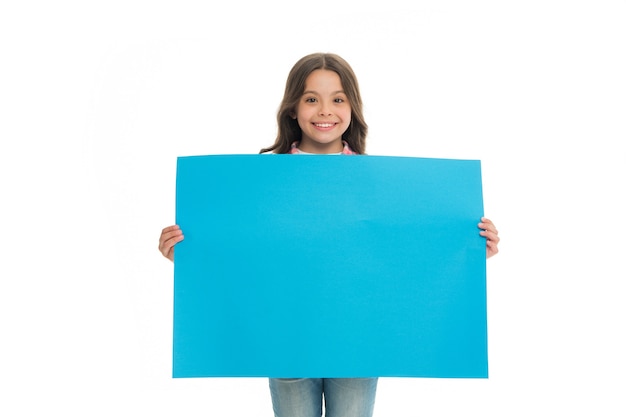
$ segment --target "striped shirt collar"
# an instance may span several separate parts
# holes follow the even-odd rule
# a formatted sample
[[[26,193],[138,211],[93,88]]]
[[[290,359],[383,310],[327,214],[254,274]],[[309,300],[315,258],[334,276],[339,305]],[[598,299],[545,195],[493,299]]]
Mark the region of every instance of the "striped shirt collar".
[[[356,151],[355,153],[350,147],[346,141],[342,141],[343,145],[343,149],[341,153],[339,154],[348,155],[356,155]],[[289,152],[289,154],[302,154],[306,153],[298,149],[299,141],[296,141],[292,143],[291,148]]]

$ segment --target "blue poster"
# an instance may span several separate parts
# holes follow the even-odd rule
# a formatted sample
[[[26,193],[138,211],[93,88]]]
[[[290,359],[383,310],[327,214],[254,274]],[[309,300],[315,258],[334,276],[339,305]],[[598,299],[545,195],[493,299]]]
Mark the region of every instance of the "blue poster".
[[[179,157],[177,162],[176,219],[186,238],[175,248],[174,281],[173,377],[406,377],[487,378],[487,343],[485,239],[479,235],[478,223],[483,213],[480,161],[404,157],[266,154],[262,155],[219,155]]]

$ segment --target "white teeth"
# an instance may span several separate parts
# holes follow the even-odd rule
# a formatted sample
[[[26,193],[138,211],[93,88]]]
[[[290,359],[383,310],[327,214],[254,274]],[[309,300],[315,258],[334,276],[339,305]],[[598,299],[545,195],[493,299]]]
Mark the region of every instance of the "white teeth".
[[[317,127],[326,128],[331,127],[335,124],[331,123],[317,123],[315,124]]]

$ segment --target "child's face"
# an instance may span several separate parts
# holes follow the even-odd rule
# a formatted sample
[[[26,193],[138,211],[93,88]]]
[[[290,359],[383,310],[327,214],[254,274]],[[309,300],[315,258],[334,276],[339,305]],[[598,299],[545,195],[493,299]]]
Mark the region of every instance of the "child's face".
[[[343,148],[342,135],[348,129],[351,119],[351,106],[343,89],[339,75],[333,71],[320,69],[312,72],[306,79],[304,93],[298,103],[295,116],[302,131],[302,137],[299,147],[303,152],[320,153],[334,153],[341,152]]]

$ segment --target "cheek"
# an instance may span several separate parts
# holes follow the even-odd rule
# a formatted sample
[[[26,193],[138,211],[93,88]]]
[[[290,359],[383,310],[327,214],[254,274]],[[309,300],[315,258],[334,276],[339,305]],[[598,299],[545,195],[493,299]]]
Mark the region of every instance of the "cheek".
[[[294,112],[294,116],[299,120],[304,119],[306,119],[310,117],[310,111],[307,111],[306,105],[301,108],[297,108]]]
[[[296,121],[301,130],[303,130],[307,128],[308,126],[308,119],[305,114],[298,113]]]

